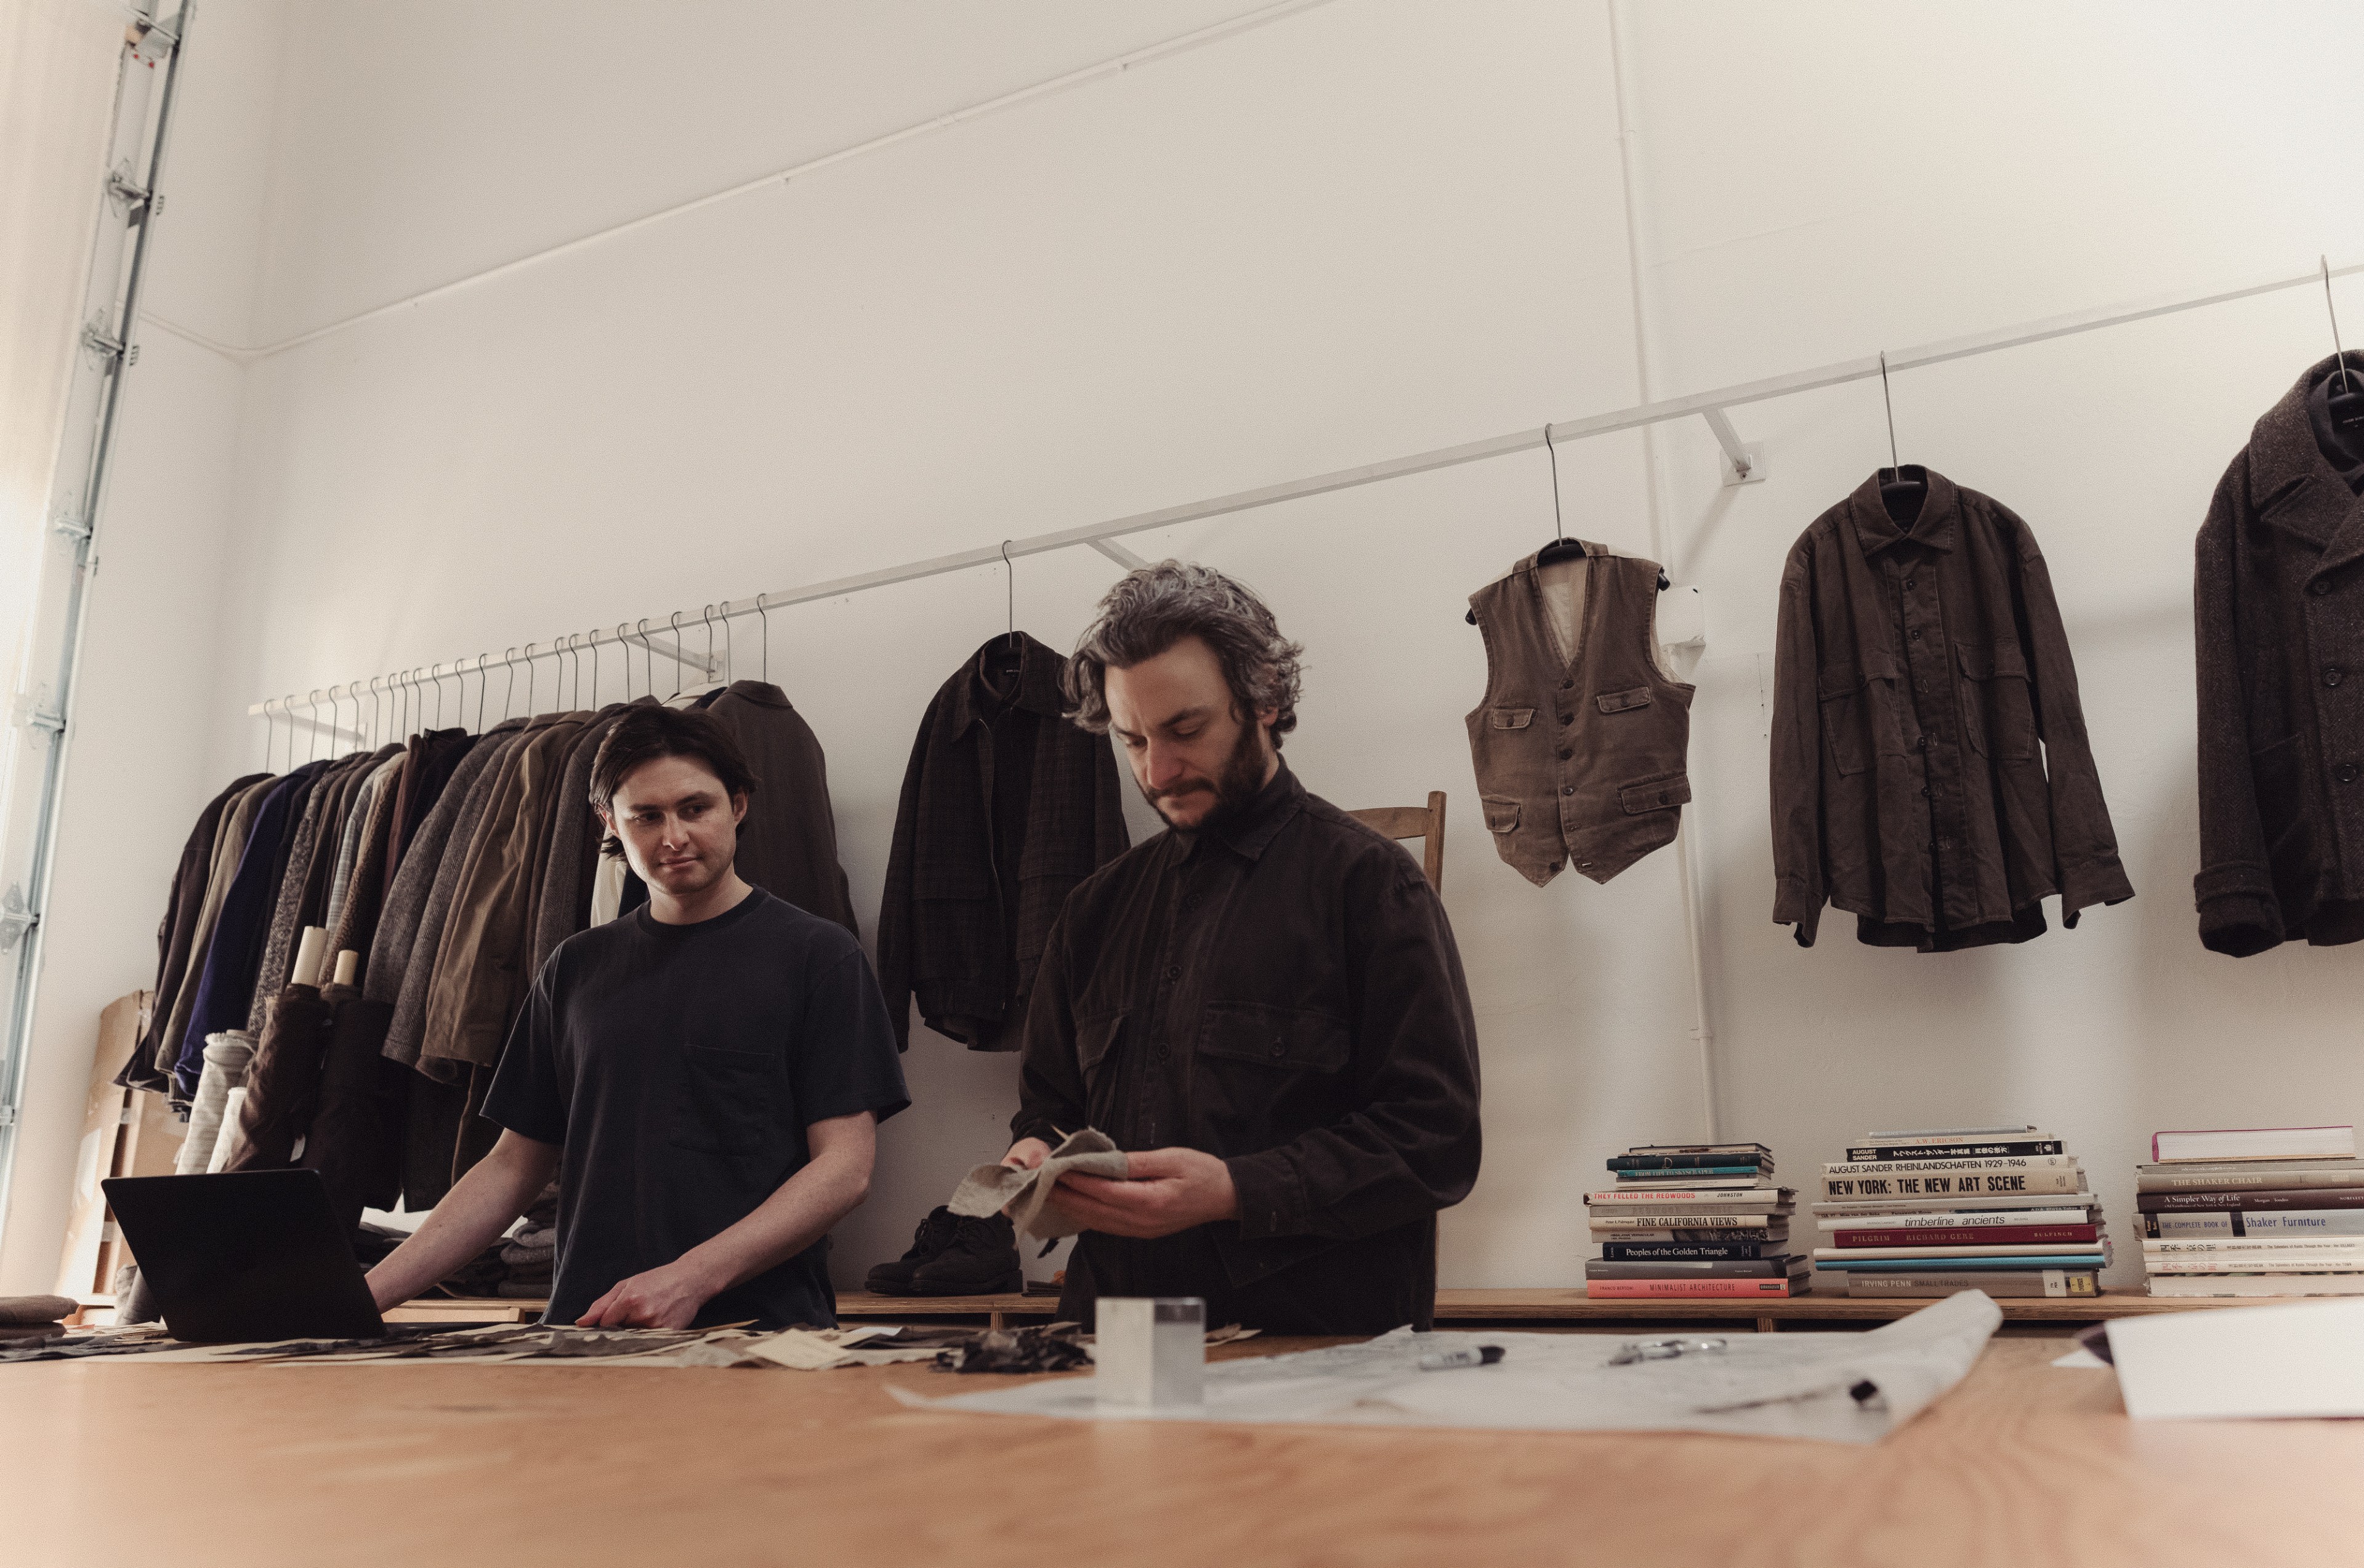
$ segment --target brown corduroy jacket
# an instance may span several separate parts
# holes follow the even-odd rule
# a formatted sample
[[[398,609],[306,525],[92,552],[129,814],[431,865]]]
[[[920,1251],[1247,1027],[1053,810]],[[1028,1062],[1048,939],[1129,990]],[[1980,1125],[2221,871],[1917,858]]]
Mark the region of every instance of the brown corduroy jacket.
[[[2085,906],[2132,897],[2088,743],[2069,649],[2042,555],[2027,525],[1998,502],[1928,472],[1928,491],[1909,529],[1890,519],[1874,476],[1810,526],[1790,551],[1783,578],[1777,644],[1771,767],[1777,922],[1794,925],[1800,945],[1812,945],[1823,903],[1858,915],[1862,941],[1936,951],[2026,940],[2046,929],[2039,900],[2058,893],[2066,925]]]
[[[2364,474],[2364,433],[2333,431],[2323,403],[2335,361],[2326,356],[2255,424],[2250,442],[2221,479],[2196,542],[2195,597],[2201,862],[2194,887],[2202,943],[2215,951],[2244,957],[2296,938],[2328,946],[2364,939],[2364,506],[2346,473]],[[2364,385],[2364,351],[2347,356]]]

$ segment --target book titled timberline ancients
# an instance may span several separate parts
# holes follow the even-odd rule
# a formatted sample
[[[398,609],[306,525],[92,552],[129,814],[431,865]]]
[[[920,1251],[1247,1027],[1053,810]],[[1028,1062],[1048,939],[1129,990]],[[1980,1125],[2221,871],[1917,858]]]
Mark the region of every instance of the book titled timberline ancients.
[[[1917,1210],[1890,1214],[1852,1212],[1858,1209],[1878,1209],[1898,1206],[1814,1205],[1821,1229],[1998,1229],[2017,1227],[2096,1223],[2091,1207],[2055,1199],[2052,1207],[1987,1209],[1951,1208]]]
[[[1831,1233],[1831,1241],[1837,1249],[1922,1248],[1949,1246],[2092,1243],[2100,1240],[2101,1227],[2082,1223],[2079,1225],[1966,1228],[1955,1229],[1916,1228],[1839,1229]]]

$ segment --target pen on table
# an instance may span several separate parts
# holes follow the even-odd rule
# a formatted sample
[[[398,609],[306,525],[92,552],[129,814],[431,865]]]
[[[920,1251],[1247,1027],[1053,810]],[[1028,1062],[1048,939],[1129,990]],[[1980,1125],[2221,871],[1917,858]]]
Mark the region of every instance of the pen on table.
[[[1495,1364],[1503,1359],[1503,1347],[1496,1345],[1482,1345],[1424,1355],[1417,1363],[1419,1370],[1433,1371]]]

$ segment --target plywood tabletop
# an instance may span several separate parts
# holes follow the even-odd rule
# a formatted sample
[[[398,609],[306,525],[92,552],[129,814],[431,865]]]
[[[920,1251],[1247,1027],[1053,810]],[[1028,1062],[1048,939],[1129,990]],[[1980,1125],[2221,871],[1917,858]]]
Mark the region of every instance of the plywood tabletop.
[[[180,1568],[221,1564],[460,1565],[912,1562],[1030,1567],[1086,1553],[1144,1568],[1280,1563],[1692,1563],[2140,1568],[2351,1562],[2356,1548],[2344,1500],[2364,1462],[2364,1425],[2334,1423],[2129,1424],[2109,1372],[2051,1369],[2060,1339],[1997,1339],[1961,1388],[1873,1449],[1723,1437],[1070,1423],[904,1409],[887,1395],[890,1384],[933,1395],[999,1384],[903,1366],[817,1373],[570,1366],[139,1366],[130,1360],[0,1367],[0,1508],[12,1564],[169,1560]],[[1230,1350],[1262,1354],[1309,1342],[1257,1340]]]

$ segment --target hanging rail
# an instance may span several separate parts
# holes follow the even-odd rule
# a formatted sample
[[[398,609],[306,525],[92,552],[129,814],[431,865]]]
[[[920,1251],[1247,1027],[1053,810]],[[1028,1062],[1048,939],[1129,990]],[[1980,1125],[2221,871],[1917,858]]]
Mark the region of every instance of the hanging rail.
[[[1123,535],[1199,521],[1557,444],[1691,417],[1702,417],[1719,443],[1730,483],[1761,474],[1761,450],[1742,445],[1726,412],[1734,407],[1879,377],[1883,355],[1875,354],[1346,469],[802,585],[715,606],[697,613],[699,624],[730,620],[780,608],[1084,545],[1130,567],[1140,558],[1112,541]],[[2364,273],[2363,261],[2322,267],[2204,294],[2161,296],[2034,321],[1925,345],[1884,350],[1886,370],[1893,373],[2292,289],[2323,286],[2326,279]],[[719,666],[645,632],[647,619],[571,636],[561,642],[375,677],[389,683],[443,680],[619,643],[646,649],[712,675]],[[251,703],[248,715],[296,721],[293,710],[353,701],[369,694],[359,683]],[[694,628],[685,616],[664,623],[675,633]]]

